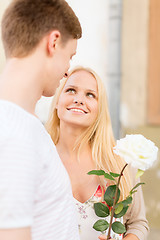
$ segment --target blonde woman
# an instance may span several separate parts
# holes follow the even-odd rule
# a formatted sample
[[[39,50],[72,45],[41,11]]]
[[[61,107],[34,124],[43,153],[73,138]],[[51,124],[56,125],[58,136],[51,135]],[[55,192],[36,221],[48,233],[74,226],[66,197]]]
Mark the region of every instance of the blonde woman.
[[[94,169],[102,169],[109,172],[115,172],[119,173],[122,168],[125,164],[124,161],[113,153],[113,147],[115,144],[107,102],[105,89],[101,80],[93,70],[81,67],[78,67],[71,71],[67,78],[62,81],[54,97],[50,114],[46,127],[52,139],[55,144],[60,157],[69,175],[72,187],[72,190],[77,210],[80,236],[81,240],[98,239],[106,239],[106,236],[102,235],[99,238],[99,233],[92,228],[93,225],[98,219],[94,212],[93,205],[94,201],[103,201],[103,190],[112,182],[107,182],[101,177],[99,177],[94,175],[90,176],[86,173]],[[146,239],[148,229],[148,225],[145,216],[144,203],[141,189],[135,194],[133,203],[124,218],[119,220],[125,223],[127,230],[125,236],[121,236],[112,233],[112,239],[138,240],[138,239],[142,240]],[[126,169],[120,185],[121,193],[121,199],[125,198],[128,194],[132,185],[132,176],[134,171],[129,172],[129,169]]]

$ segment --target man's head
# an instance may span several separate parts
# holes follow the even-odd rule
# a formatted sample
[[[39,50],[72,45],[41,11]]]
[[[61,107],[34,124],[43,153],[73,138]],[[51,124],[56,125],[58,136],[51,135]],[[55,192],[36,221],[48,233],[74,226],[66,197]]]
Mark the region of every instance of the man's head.
[[[38,45],[43,38],[47,35],[54,30],[58,30],[61,35],[61,40],[64,45],[69,39],[79,39],[82,33],[80,24],[75,14],[71,8],[65,0],[13,0],[5,12],[2,21],[2,39],[6,55],[7,58],[16,57],[20,58],[31,54]]]

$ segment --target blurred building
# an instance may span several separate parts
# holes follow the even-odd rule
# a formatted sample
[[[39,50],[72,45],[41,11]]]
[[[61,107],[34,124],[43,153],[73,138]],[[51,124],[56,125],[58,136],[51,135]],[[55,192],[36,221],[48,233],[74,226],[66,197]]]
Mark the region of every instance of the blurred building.
[[[118,138],[126,134],[139,133],[152,140],[160,149],[160,29],[159,25],[160,21],[160,0],[80,0],[67,0],[78,16],[82,25],[83,31],[83,37],[78,44],[77,54],[70,66],[81,65],[91,67],[97,72],[104,81],[109,99],[109,103],[115,137]],[[142,179],[146,184],[143,188],[144,196],[148,218],[151,230],[148,240],[159,239],[160,233],[160,193],[159,189],[160,181],[160,158],[153,169],[147,171]],[[47,118],[51,100],[47,98],[42,98],[37,105],[36,111],[42,122],[45,122]],[[0,18],[8,3],[12,0],[0,0]],[[0,71],[2,70],[5,60],[1,42],[0,43]]]
[[[123,0],[122,21],[122,40],[121,67],[122,71],[121,86],[121,113],[120,117],[121,121],[121,128],[122,134],[140,133],[155,142],[160,150],[160,29],[159,25],[160,19],[160,0]],[[149,240],[155,239],[159,239],[160,233],[160,193],[159,189],[160,181],[160,158],[159,160],[152,170],[147,171],[142,178],[146,183],[143,189],[146,206],[148,220],[151,228],[151,232],[149,236]]]

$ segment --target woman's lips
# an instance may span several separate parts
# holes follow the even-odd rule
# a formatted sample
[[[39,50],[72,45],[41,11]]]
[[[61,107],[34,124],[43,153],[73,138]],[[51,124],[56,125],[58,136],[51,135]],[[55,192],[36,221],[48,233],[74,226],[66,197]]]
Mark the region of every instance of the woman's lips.
[[[87,114],[87,113],[84,109],[78,108],[67,108],[67,110],[75,112],[83,113]]]

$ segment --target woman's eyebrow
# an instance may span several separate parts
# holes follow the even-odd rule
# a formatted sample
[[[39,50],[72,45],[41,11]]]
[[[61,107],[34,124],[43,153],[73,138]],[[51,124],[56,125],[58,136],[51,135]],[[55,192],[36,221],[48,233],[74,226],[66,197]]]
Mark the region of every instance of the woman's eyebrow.
[[[77,86],[73,85],[66,85],[65,88],[71,87],[75,88],[79,88]]]
[[[97,91],[92,89],[85,89],[86,92],[92,92],[96,94],[97,94]],[[65,89],[69,87],[78,89],[78,86],[72,85],[67,85],[66,84]]]
[[[88,91],[92,92],[97,93],[97,91],[90,89],[86,89],[86,91]]]

